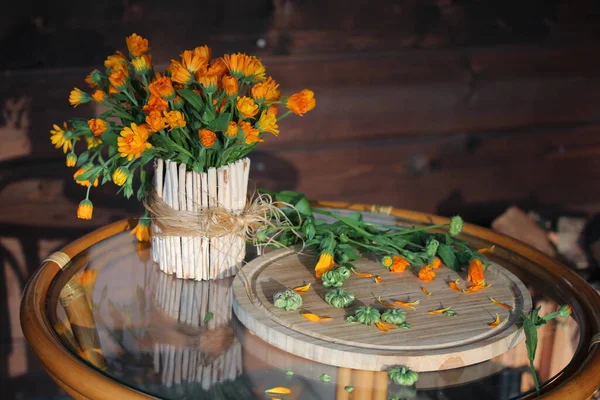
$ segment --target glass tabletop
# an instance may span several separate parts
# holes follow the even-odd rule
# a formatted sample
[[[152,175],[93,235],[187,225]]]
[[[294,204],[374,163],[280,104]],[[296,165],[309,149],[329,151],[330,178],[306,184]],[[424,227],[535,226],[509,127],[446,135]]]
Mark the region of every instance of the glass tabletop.
[[[268,344],[245,329],[232,312],[233,295],[231,278],[213,281],[181,280],[163,273],[152,261],[149,244],[138,243],[128,233],[121,233],[93,245],[72,260],[71,265],[79,272],[65,285],[54,284],[50,295],[61,300],[48,314],[56,332],[67,349],[113,380],[149,395],[167,399],[253,399],[270,398],[293,399],[459,399],[469,398],[495,400],[519,399],[531,391],[533,386],[524,342],[502,355],[484,363],[443,371],[421,373],[416,387],[402,387],[388,381],[386,372],[361,371],[321,364],[287,353]],[[541,385],[551,381],[568,365],[579,345],[579,327],[575,318],[569,316],[540,328],[536,364]],[[519,276],[528,287],[536,306],[541,306],[543,314],[554,310],[561,301],[555,289],[539,287],[524,274]],[[505,266],[517,274],[524,261],[500,249],[491,258]],[[289,395],[269,395],[264,392],[272,387],[285,387],[292,390]],[[486,243],[473,237],[474,245],[483,247]],[[322,380],[325,373],[332,379],[328,383]]]

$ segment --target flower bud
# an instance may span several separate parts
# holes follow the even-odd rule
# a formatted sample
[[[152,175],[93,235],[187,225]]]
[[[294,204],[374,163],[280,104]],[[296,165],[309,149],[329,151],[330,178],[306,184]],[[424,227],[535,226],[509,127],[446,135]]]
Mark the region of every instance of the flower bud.
[[[449,233],[451,236],[455,236],[459,235],[462,231],[463,227],[463,221],[461,217],[459,216],[455,216],[451,218],[451,220],[449,228]]]

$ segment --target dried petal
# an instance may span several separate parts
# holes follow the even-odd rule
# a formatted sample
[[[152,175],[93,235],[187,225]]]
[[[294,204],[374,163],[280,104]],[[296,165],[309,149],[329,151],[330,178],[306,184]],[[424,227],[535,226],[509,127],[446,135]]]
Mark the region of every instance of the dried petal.
[[[431,294],[425,287],[421,286],[421,290],[425,295],[430,296]]]
[[[392,303],[385,302],[381,300],[381,297],[378,297],[377,299],[380,304],[386,307],[391,308],[397,308],[397,305],[396,305]]]
[[[464,290],[461,291],[464,293],[472,293],[477,292],[484,289],[488,288],[492,285],[490,284],[485,284],[485,281],[480,284],[474,285],[473,285],[468,288]]]
[[[310,289],[311,285],[309,282],[308,284],[301,286],[299,286],[292,289],[297,293],[301,294],[305,293]]]
[[[501,322],[499,314],[496,314],[496,316],[494,322],[490,323],[489,326],[493,328],[497,327],[500,323]]]
[[[360,277],[368,278],[372,278],[373,276],[373,274],[369,273],[365,273],[357,272],[353,269],[352,268],[352,272],[356,275]]]
[[[315,314],[311,313],[301,313],[302,316],[306,319],[313,322],[325,321],[332,320],[332,318],[330,317],[321,317]]]
[[[375,325],[379,330],[383,332],[388,332],[386,331],[397,329],[396,326],[393,325],[385,322],[379,321],[375,323]]]
[[[492,245],[492,246],[484,248],[477,250],[479,254],[485,254],[492,253],[494,251],[495,247],[495,245]]]
[[[454,281],[451,281],[447,283],[449,288],[453,290],[461,292],[462,291],[459,287],[458,284],[459,280],[458,279]]]
[[[280,387],[275,387],[265,390],[265,393],[268,394],[291,394],[291,389],[290,389],[286,387],[278,386]]]
[[[383,280],[381,276],[378,275],[373,278],[374,282],[378,284],[379,283]]]
[[[402,307],[409,308],[415,310],[415,308],[414,306],[419,304],[420,302],[419,300],[415,300],[417,301],[410,302],[394,301],[394,303]]]
[[[431,314],[442,314],[447,311],[451,309],[451,307],[447,307],[443,308],[439,308],[434,310],[429,310],[428,313]]]
[[[503,308],[511,310],[514,308],[513,306],[503,303],[494,299],[490,297],[489,296],[490,301],[495,304]]]

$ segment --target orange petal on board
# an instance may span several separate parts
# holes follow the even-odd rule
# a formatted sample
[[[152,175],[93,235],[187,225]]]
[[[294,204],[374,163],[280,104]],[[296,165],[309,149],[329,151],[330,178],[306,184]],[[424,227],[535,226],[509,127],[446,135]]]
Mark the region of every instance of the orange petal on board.
[[[356,271],[352,269],[352,272],[356,275],[360,277],[368,278],[372,278],[373,276],[374,275],[370,273],[366,273],[356,272]]]
[[[492,253],[494,251],[495,247],[495,245],[492,245],[492,246],[484,248],[478,249],[477,252],[481,254],[485,254]]]
[[[429,310],[428,313],[431,314],[441,314],[451,309],[451,307],[444,307],[446,308],[441,308],[433,310]]]
[[[495,304],[503,308],[511,310],[514,308],[513,306],[503,303],[494,299],[490,297],[489,296],[490,301]]]
[[[394,303],[402,307],[409,308],[415,310],[415,308],[414,306],[419,304],[420,302],[421,301],[417,300],[412,302],[394,301]]]
[[[425,287],[421,286],[421,290],[425,295],[430,296],[431,294]]]
[[[464,290],[461,291],[464,293],[472,293],[477,292],[490,287],[492,285],[490,284],[485,285],[485,280],[483,283],[475,285],[473,285],[468,288]]]
[[[499,314],[496,314],[496,316],[494,322],[490,323],[489,326],[493,328],[497,327],[500,323],[501,322]]]
[[[386,307],[391,308],[397,308],[399,307],[395,304],[387,302],[382,301],[380,296],[377,299],[380,304]]]
[[[325,321],[332,320],[332,318],[328,317],[321,317],[315,314],[311,313],[302,313],[301,315],[306,319],[313,322]]]
[[[397,327],[391,324],[380,321],[379,321],[375,323],[375,325],[379,330],[383,332],[388,332],[386,331],[397,329]]]
[[[459,280],[458,279],[454,281],[451,281],[447,283],[449,288],[453,290],[461,292],[462,291],[459,287],[458,284]]]
[[[304,285],[293,288],[294,291],[300,294],[306,293],[310,288],[311,286],[310,282],[309,284]]]
[[[378,275],[373,278],[373,279],[375,283],[379,283],[384,279],[380,276]]]
[[[291,394],[291,389],[284,387],[278,386],[280,387],[275,387],[265,390],[265,393],[270,394]]]

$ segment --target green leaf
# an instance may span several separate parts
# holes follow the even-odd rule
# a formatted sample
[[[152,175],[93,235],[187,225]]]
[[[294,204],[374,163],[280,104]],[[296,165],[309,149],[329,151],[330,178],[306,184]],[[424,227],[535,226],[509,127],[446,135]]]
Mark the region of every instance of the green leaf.
[[[199,111],[201,110],[203,106],[203,102],[202,97],[192,90],[186,89],[181,89],[176,92],[180,95],[180,96],[184,98],[193,108]]]
[[[529,360],[534,360],[537,349],[537,329],[535,325],[531,319],[526,318],[523,324],[525,336],[526,340],[527,354]]]
[[[77,161],[76,166],[79,167],[85,163],[89,158],[89,152],[86,151],[79,155]]]
[[[363,222],[363,216],[361,212],[356,211],[346,216],[345,218],[352,221],[359,222]]]
[[[142,166],[146,165],[149,161],[153,159],[156,153],[157,152],[153,150],[155,149],[150,149],[143,152],[140,158],[140,162]]]
[[[205,323],[209,322],[212,318],[213,320],[214,314],[211,312],[207,312],[207,313],[204,318],[202,322]]]
[[[206,107],[202,115],[201,120],[204,124],[208,126],[215,118],[216,116],[214,112],[211,108],[212,107]]]
[[[105,132],[101,136],[103,141],[111,147],[116,147],[117,145],[117,140],[118,136],[114,131],[110,130]]]
[[[125,120],[134,121],[136,120],[128,113],[122,108],[118,106],[114,106],[113,109],[119,116],[121,118]]]
[[[297,211],[304,216],[312,216],[312,209],[308,200],[304,197],[301,199],[295,204],[294,205]]]
[[[440,244],[438,248],[437,253],[443,262],[444,265],[451,269],[455,271],[459,271],[460,269],[457,263],[456,257],[452,247],[448,245],[444,244]]]
[[[88,180],[93,176],[95,176],[98,172],[100,168],[101,167],[95,167],[91,169],[76,177],[75,179],[78,181],[83,181]]]
[[[229,122],[230,113],[224,113],[219,115],[216,119],[212,120],[208,125],[208,129],[209,129],[214,132],[223,132],[227,130]]]

